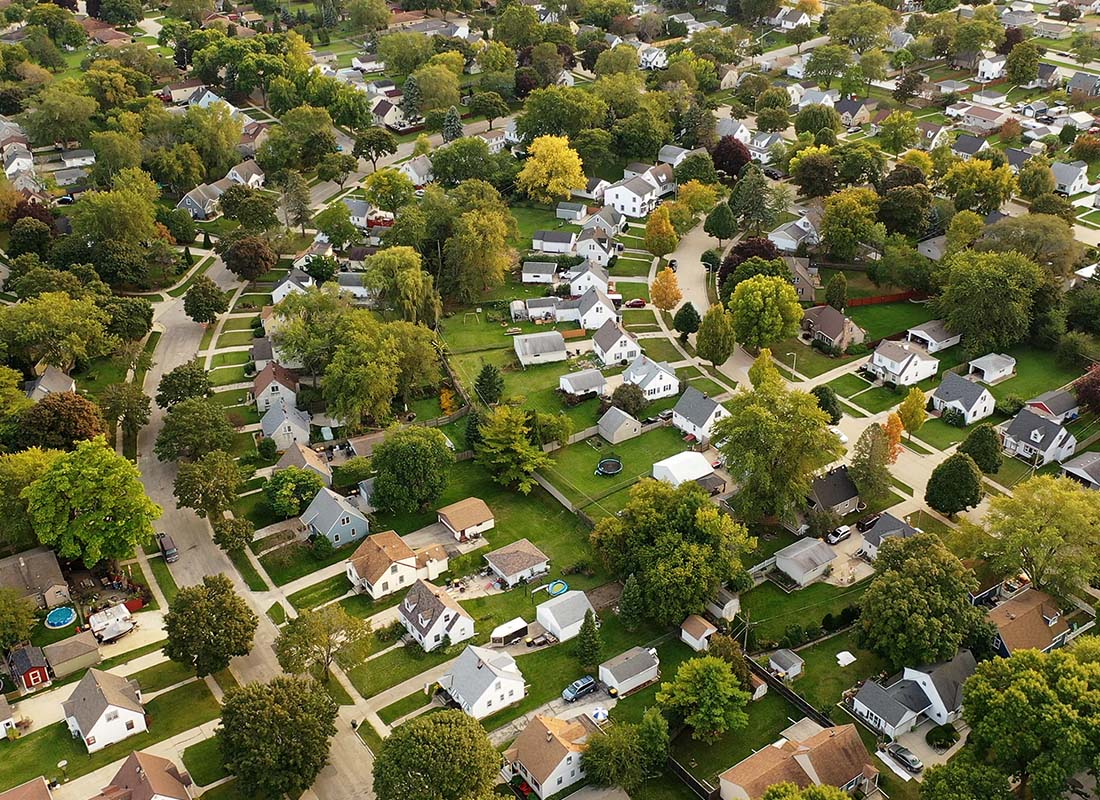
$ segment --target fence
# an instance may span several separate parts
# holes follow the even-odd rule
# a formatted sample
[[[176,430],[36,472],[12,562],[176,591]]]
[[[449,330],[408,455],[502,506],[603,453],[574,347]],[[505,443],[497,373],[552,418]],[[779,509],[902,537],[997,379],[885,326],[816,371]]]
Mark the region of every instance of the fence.
[[[819,724],[826,728],[832,728],[835,723],[766,669],[749,658],[744,658],[751,671],[767,683],[770,691],[775,691],[805,715]]]
[[[925,299],[927,296],[922,293],[910,291],[895,294],[858,298],[849,298],[847,301],[847,306],[852,307],[907,301],[917,299]]]
[[[678,778],[701,800],[718,800],[720,795],[719,790],[713,787],[708,783],[697,778],[693,775],[682,765],[670,756],[667,763],[672,773]]]

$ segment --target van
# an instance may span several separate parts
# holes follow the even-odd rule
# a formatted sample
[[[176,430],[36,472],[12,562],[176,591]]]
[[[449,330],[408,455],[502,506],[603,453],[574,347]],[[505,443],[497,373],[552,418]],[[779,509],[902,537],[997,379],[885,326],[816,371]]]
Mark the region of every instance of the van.
[[[172,563],[178,561],[179,557],[178,551],[172,539],[168,534],[162,532],[158,534],[158,544],[162,555],[166,563]]]

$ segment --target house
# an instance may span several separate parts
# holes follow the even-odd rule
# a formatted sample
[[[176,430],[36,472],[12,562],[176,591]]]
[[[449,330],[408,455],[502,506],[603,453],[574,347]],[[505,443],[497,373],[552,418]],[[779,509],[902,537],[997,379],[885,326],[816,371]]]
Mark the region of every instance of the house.
[[[673,368],[665,362],[655,362],[642,353],[632,362],[623,375],[623,382],[636,385],[648,400],[653,400],[674,395],[679,393],[679,381]]]
[[[73,168],[91,166],[95,164],[96,159],[94,151],[90,149],[74,149],[61,151],[61,160],[66,168]]]
[[[806,63],[808,59],[808,55],[795,55],[792,59],[790,64],[786,67],[785,74],[800,81],[805,78],[805,71]]]
[[[876,348],[866,368],[873,375],[888,383],[901,386],[909,386],[936,375],[939,367],[939,361],[921,348],[906,342],[897,342],[884,339]]]
[[[606,205],[582,223],[582,232],[592,229],[600,230],[610,237],[618,236],[626,229],[627,220],[623,213],[610,205]]]
[[[608,271],[602,267],[591,262],[587,261],[573,268],[567,273],[570,295],[574,297],[582,296],[594,288],[604,293],[608,292],[610,281]],[[594,235],[602,235],[596,231]]]
[[[360,539],[368,533],[369,525],[365,516],[343,496],[337,494],[327,487],[323,487],[313,499],[300,517],[302,524],[309,529],[311,536],[324,536],[335,546]]]
[[[63,703],[63,710],[69,729],[73,735],[82,738],[89,753],[94,753],[110,745],[146,731],[147,725],[140,689],[136,681],[91,668],[85,674],[68,700]]]
[[[667,68],[669,62],[667,52],[662,48],[651,46],[644,46],[638,49],[639,61],[639,68],[645,70],[659,70]]]
[[[331,486],[332,476],[332,470],[326,458],[315,450],[298,442],[294,442],[288,447],[274,467],[274,473],[292,467],[310,471],[318,475],[322,480],[325,486]]]
[[[987,138],[963,133],[956,140],[952,146],[952,152],[961,159],[965,161],[970,159],[973,156],[989,148]]]
[[[186,210],[193,219],[205,220],[215,215],[217,211],[217,202],[224,190],[219,191],[214,184],[204,184],[197,186],[182,197],[176,207]]]
[[[231,168],[225,177],[236,184],[247,186],[254,189],[259,189],[263,187],[265,182],[265,173],[255,160],[246,160]]]
[[[899,28],[890,32],[889,42],[885,48],[886,51],[893,53],[907,48],[915,41],[915,37],[903,29]]]
[[[51,683],[51,677],[49,673],[48,664],[41,648],[28,644],[24,644],[12,648],[8,651],[7,660],[9,674],[21,692],[28,692]]]
[[[696,614],[692,614],[685,619],[680,628],[680,639],[696,652],[706,652],[709,647],[709,637],[718,631],[717,627],[704,618]]]
[[[1027,401],[1026,407],[1059,422],[1064,422],[1076,419],[1079,415],[1079,403],[1072,391],[1064,389],[1055,389]]]
[[[621,180],[605,188],[603,199],[605,203],[621,214],[633,218],[639,218],[647,216],[656,206],[657,194],[653,185],[643,177],[638,176]]]
[[[21,143],[16,143],[7,146],[3,149],[5,174],[10,178],[17,174],[33,170],[33,155],[27,146]]]
[[[986,88],[979,91],[972,93],[970,97],[971,101],[985,106],[992,107],[1007,102],[1008,96],[1006,92],[998,88]]]
[[[524,261],[521,268],[521,282],[525,284],[543,284],[548,285],[553,284],[557,271],[557,264],[553,262],[539,261]]]
[[[488,553],[484,557],[490,569],[494,573],[505,588],[511,588],[521,582],[528,582],[549,571],[549,558],[528,539],[523,538]]]
[[[878,105],[873,101],[862,99],[844,98],[834,104],[834,108],[838,113],[844,126],[853,126],[862,125],[870,122],[872,112]]]
[[[1045,19],[1036,23],[1034,27],[1034,34],[1039,37],[1057,40],[1065,40],[1071,38],[1074,28],[1064,23]]]
[[[37,547],[0,560],[0,588],[14,590],[20,597],[33,600],[39,608],[47,609],[71,603],[70,591],[54,552],[44,547]]]
[[[976,671],[976,661],[969,650],[960,650],[954,658],[948,661],[913,668],[905,667],[902,673],[894,676],[883,683],[870,679],[864,682],[852,701],[852,708],[856,715],[876,731],[894,739],[912,730],[927,719],[938,725],[950,724],[959,717],[962,707],[964,682]]]
[[[564,375],[559,378],[559,390],[566,394],[577,396],[582,396],[594,394],[602,394],[606,385],[606,380],[601,372],[595,369],[589,369]]]
[[[577,222],[585,215],[586,209],[584,204],[571,202],[562,201],[557,204],[555,214],[556,218],[570,222]]]
[[[710,439],[715,423],[719,420],[729,416],[729,412],[720,404],[692,386],[688,386],[678,400],[673,409],[672,424],[686,435],[694,436],[697,441],[704,442]]]
[[[536,607],[536,620],[545,631],[560,641],[566,641],[577,636],[588,612],[596,614],[584,591],[570,590],[544,601]]]
[[[1085,452],[1062,463],[1062,475],[1077,481],[1088,488],[1095,490],[1100,488],[1100,452]]]
[[[351,197],[347,197],[341,201],[349,211],[349,221],[356,227],[360,229],[365,229],[369,226],[369,222],[372,211],[372,206],[364,200]]]
[[[764,165],[769,164],[772,157],[771,153],[775,146],[783,143],[782,137],[779,133],[758,131],[754,134],[746,145],[753,159]]]
[[[573,195],[580,198],[593,200],[602,203],[606,189],[611,185],[609,181],[598,177],[587,178],[587,183],[583,189],[573,189]]]
[[[769,655],[768,667],[771,672],[787,680],[792,680],[802,674],[805,660],[789,649],[780,649]]]
[[[983,57],[979,60],[977,70],[977,78],[979,82],[986,83],[1001,79],[1005,73],[1006,58],[1002,55],[988,57]]]
[[[0,793],[0,800],[53,800],[49,785],[44,777],[40,776]],[[9,716],[4,725],[4,730],[14,730],[14,721],[10,721],[10,707],[7,711]]]
[[[402,164],[397,170],[403,174],[418,188],[422,188],[433,180],[433,174],[431,160],[427,155],[422,154],[411,159]]]
[[[474,619],[446,591],[423,579],[418,579],[409,590],[398,609],[398,617],[409,635],[418,642],[427,653],[438,648],[468,640],[474,637]]]
[[[291,294],[304,294],[315,285],[312,277],[301,269],[293,268],[272,288],[272,304],[277,305]]]
[[[842,313],[830,305],[821,305],[807,309],[800,324],[803,331],[810,334],[812,338],[835,350],[844,351],[853,344],[861,344],[865,338],[865,331]]]
[[[1088,186],[1088,165],[1083,161],[1076,161],[1069,163],[1058,161],[1053,161],[1050,166],[1056,182],[1056,193],[1071,196],[1084,192]]]
[[[652,475],[655,479],[665,481],[675,487],[687,482],[696,481],[713,473],[713,467],[706,457],[702,453],[691,451],[685,451],[656,462],[652,465]]]
[[[37,378],[26,385],[26,396],[34,402],[38,402],[48,395],[55,393],[76,392],[76,381],[54,366],[47,366],[43,373]]]
[[[1004,122],[1011,118],[1010,114],[1006,111],[984,107],[979,105],[971,105],[963,114],[963,124],[972,129],[986,133],[990,133],[1000,129]]]
[[[655,649],[642,647],[634,647],[617,656],[606,661],[598,667],[598,680],[608,687],[609,695],[621,697],[658,680],[660,676],[658,655]]]
[[[918,148],[926,151],[934,149],[944,144],[948,136],[948,127],[933,122],[923,121],[917,122],[918,138]]]
[[[538,252],[561,254],[568,254],[572,252],[576,243],[577,234],[570,231],[552,230],[540,230],[535,232],[532,241],[532,249]]]
[[[482,534],[495,526],[495,518],[492,511],[484,501],[475,497],[469,497],[438,509],[437,514],[438,521],[445,526],[458,542],[480,538]]]
[[[716,134],[719,139],[729,136],[742,143],[747,145],[752,137],[752,132],[742,120],[732,119],[721,119],[717,120],[716,129]]]
[[[191,794],[188,788],[193,781],[185,771],[181,773],[174,763],[167,759],[140,751],[133,751],[125,761],[108,786],[91,800],[190,800]]]
[[[258,149],[267,139],[270,134],[270,124],[256,121],[245,122],[238,142],[237,149],[239,154],[245,157],[253,157]]]
[[[513,319],[524,319],[550,321],[557,321],[558,315],[558,308],[562,301],[557,296],[532,298],[524,301],[513,301],[510,306]]]
[[[1055,88],[1059,82],[1058,70],[1056,64],[1042,62],[1039,66],[1037,77],[1032,81],[1024,85],[1024,89],[1032,89],[1036,88],[1051,89]]]
[[[823,577],[836,557],[832,548],[819,539],[811,538],[802,538],[775,553],[775,566],[801,588]]]
[[[599,435],[609,443],[615,444],[635,438],[641,434],[642,424],[635,418],[618,407],[612,406],[599,418],[597,426]]]
[[[43,647],[42,651],[53,677],[59,679],[71,674],[97,665],[101,659],[98,642],[91,631],[85,631]]]
[[[849,793],[872,796],[877,787],[878,771],[855,726],[851,724],[824,729],[807,718],[783,732],[787,735],[769,747],[763,747],[720,775],[720,800],[757,800],[776,782],[790,782],[801,788],[813,785],[833,785]],[[791,734],[792,729],[808,731],[806,736]]]
[[[522,700],[526,693],[526,682],[514,658],[506,652],[469,645],[455,660],[450,670],[439,679],[440,686],[461,709],[476,719],[481,719]]]
[[[790,279],[794,286],[800,300],[806,302],[814,302],[816,288],[820,286],[817,267],[812,267],[808,258],[802,258],[790,256],[782,256],[790,272]]]
[[[1059,607],[1050,595],[1030,587],[990,610],[987,615],[989,620],[998,629],[993,648],[1000,657],[1007,658],[1016,650],[1035,649],[1046,652],[1065,644],[1070,628]]]
[[[819,240],[818,232],[812,220],[808,216],[804,215],[797,219],[783,224],[768,233],[768,238],[781,252],[792,253],[798,250],[800,245],[812,246],[817,244]]]
[[[207,88],[201,79],[195,78],[183,80],[168,84],[160,91],[160,96],[162,100],[178,105],[184,104],[197,92],[205,91]]]
[[[1037,466],[1043,466],[1054,461],[1062,461],[1072,456],[1076,449],[1077,442],[1075,436],[1055,420],[1037,413],[1029,408],[1023,408],[1002,432],[1002,442],[1005,451]]]
[[[577,321],[584,330],[597,330],[608,321],[617,319],[618,315],[614,304],[606,294],[598,288],[593,287],[579,297],[560,302],[557,306],[555,315],[558,322]]]
[[[842,465],[814,478],[811,485],[811,492],[808,499],[812,508],[819,511],[830,511],[842,516],[857,510],[860,501],[858,489],[849,474],[847,466]]]
[[[597,330],[593,337],[593,350],[597,357],[603,365],[609,366],[635,360],[641,352],[637,339],[620,326],[618,322],[609,319]]]
[[[884,540],[891,538],[907,538],[921,532],[904,521],[899,519],[889,512],[883,512],[871,528],[863,532],[863,545],[860,552],[873,562],[877,557],[878,551]]]
[[[933,409],[941,415],[948,409],[953,409],[962,414],[966,426],[992,415],[995,405],[995,400],[990,392],[979,384],[953,372],[945,372],[941,383],[930,397]]]
[[[309,443],[311,418],[308,413],[287,405],[285,401],[272,406],[266,411],[261,419],[261,430],[263,437],[274,440],[279,451],[287,450],[295,442]]]
[[[675,168],[687,158],[691,155],[701,152],[698,150],[691,150],[671,144],[666,144],[659,149],[657,158],[658,163],[670,165]]]
[[[535,715],[509,748],[504,751],[505,769],[513,776],[520,776],[538,798],[545,798],[561,792],[585,778],[583,766],[583,753],[591,736],[604,735],[589,715],[582,714],[567,720],[541,715]]]
[[[606,267],[612,258],[618,254],[617,242],[605,232],[597,228],[590,228],[581,232],[575,241],[575,254],[586,259],[587,263],[594,264],[600,267]]]
[[[970,108],[970,104],[965,102],[960,101],[949,105],[945,108],[944,113],[947,118],[958,120],[962,119]],[[943,90],[942,94],[948,94],[949,92]],[[944,84],[936,84],[942,88]]]
[[[356,591],[365,593],[376,600],[413,584],[418,580],[432,581],[447,570],[449,561],[446,551],[439,545],[432,545],[415,551],[392,530],[367,536],[345,563],[345,574]]]
[[[827,90],[815,88],[810,88],[805,91],[800,99],[797,103],[799,110],[811,105],[823,105],[832,108],[840,98],[839,90],[831,89]]]
[[[554,331],[516,336],[513,339],[514,350],[521,365],[525,367],[529,365],[562,361],[567,358],[564,339],[560,332]]]
[[[71,169],[63,169],[55,171],[51,174],[58,187],[68,187],[83,183],[87,179],[89,172],[84,168],[75,168]]]

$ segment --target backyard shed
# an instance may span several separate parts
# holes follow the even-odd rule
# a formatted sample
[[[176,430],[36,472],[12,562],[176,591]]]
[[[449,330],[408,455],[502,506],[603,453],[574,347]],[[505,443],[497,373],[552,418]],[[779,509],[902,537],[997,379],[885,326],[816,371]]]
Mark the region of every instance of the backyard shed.
[[[832,561],[836,558],[830,547],[820,540],[812,538],[803,538],[789,545],[776,553],[776,567],[798,585],[802,587],[822,577]]]
[[[611,444],[616,444],[636,437],[641,434],[641,423],[631,415],[612,405],[598,421],[599,435]]]
[[[696,614],[692,614],[687,617],[681,625],[680,638],[684,642],[696,652],[705,652],[709,646],[709,637],[718,631],[717,627],[704,618]]]
[[[438,519],[454,536],[459,541],[465,541],[474,538],[479,538],[481,534],[493,528],[495,524],[495,519],[493,513],[486,503],[479,498],[471,497],[438,509]]]
[[[695,481],[713,473],[713,466],[701,452],[686,451],[669,457],[653,464],[652,474],[655,479],[666,481],[674,486],[678,486],[686,482]]]
[[[621,696],[655,681],[660,677],[659,660],[655,649],[649,649],[641,647],[635,647],[599,665],[598,679],[617,695]]]
[[[803,659],[791,650],[787,649],[780,649],[773,653],[769,658],[769,670],[788,679],[792,679],[797,677],[802,674],[804,663]]]
[[[560,641],[565,641],[578,635],[588,611],[595,613],[585,593],[576,589],[565,592],[538,605],[536,609],[536,621],[549,633]]]
[[[1008,378],[1014,374],[1016,366],[1016,359],[1004,354],[990,353],[970,361],[968,365],[968,374],[977,374],[980,381],[987,384],[992,384]]]

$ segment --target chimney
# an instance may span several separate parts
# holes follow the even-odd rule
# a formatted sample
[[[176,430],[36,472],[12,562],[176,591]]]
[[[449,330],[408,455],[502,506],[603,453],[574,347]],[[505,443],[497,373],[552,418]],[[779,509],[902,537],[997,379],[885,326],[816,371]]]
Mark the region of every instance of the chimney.
[[[546,732],[546,740],[548,743],[552,741],[553,737],[552,731],[548,730]]]
[[[135,771],[139,782],[143,784],[146,780],[146,774],[142,766],[138,764]]]

